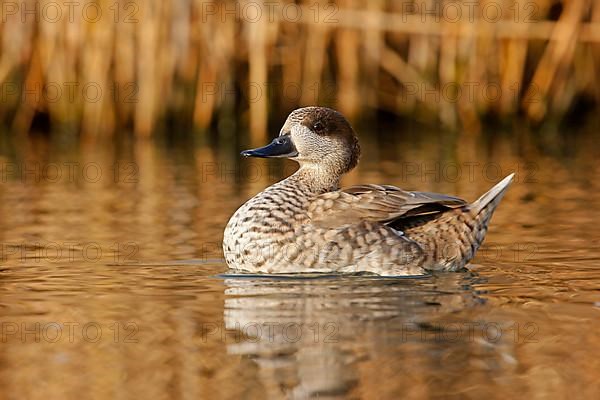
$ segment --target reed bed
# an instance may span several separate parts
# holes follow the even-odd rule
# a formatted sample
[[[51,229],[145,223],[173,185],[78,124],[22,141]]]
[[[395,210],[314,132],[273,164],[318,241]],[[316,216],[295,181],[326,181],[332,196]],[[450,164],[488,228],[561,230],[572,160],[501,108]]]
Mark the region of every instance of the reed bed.
[[[600,105],[600,2],[590,0],[548,1],[484,0],[477,2],[418,0],[413,1],[361,0],[274,2],[258,0],[232,1],[108,0],[73,2],[4,0],[1,4],[0,55],[0,121],[16,133],[28,132],[39,125],[52,132],[71,131],[89,137],[130,132],[143,137],[172,126],[189,127],[185,132],[201,132],[212,125],[236,119],[248,124],[252,141],[264,141],[269,114],[282,114],[299,105],[322,104],[336,107],[353,119],[381,110],[476,133],[489,118],[502,121],[517,118],[537,123],[559,120],[582,104]]]

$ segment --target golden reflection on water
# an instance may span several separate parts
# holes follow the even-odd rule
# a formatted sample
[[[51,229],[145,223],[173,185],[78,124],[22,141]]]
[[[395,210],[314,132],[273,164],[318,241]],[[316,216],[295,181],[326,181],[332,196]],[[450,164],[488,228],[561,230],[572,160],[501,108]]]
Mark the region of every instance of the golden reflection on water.
[[[494,217],[486,244],[467,272],[404,280],[329,277],[305,279],[218,276],[226,270],[220,246],[222,231],[230,215],[246,199],[294,169],[293,164],[238,159],[236,149],[181,143],[70,144],[37,139],[0,146],[0,257],[0,381],[2,398],[243,398],[321,398],[522,397],[590,397],[599,392],[600,272],[599,177],[598,150],[592,135],[579,135],[568,143],[535,143],[531,135],[500,134],[491,139],[413,132],[385,139],[362,136],[363,158],[359,168],[343,181],[347,185],[361,182],[388,183],[411,189],[446,192],[472,200],[513,170],[518,177]]]

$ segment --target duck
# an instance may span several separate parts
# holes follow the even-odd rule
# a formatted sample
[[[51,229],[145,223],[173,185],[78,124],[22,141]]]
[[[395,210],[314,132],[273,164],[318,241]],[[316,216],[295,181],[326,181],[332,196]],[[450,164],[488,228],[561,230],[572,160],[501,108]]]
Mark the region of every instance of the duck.
[[[255,274],[295,274],[310,273],[373,274],[383,276],[407,276],[426,275],[436,271],[460,271],[473,258],[484,240],[491,217],[513,179],[514,174],[509,175],[472,203],[451,195],[405,190],[391,185],[363,184],[340,189],[340,178],[357,166],[360,154],[358,138],[352,126],[340,112],[324,107],[313,106],[296,109],[289,114],[278,136],[269,145],[241,152],[243,157],[286,158],[299,163],[297,171],[288,177],[266,188],[237,209],[226,225],[223,238],[223,251],[229,270]]]

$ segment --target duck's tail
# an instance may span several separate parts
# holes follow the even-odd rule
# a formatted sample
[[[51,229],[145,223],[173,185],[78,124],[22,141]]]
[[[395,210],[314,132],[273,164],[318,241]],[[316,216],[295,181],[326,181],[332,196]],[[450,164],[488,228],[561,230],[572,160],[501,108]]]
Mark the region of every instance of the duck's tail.
[[[429,258],[426,269],[455,271],[463,267],[471,260],[482,243],[487,232],[489,222],[494,212],[514,177],[514,173],[505,178],[474,202],[465,206],[445,212],[438,218],[420,226],[409,229],[407,233],[409,237],[414,237],[427,251]]]
[[[463,215],[466,219],[465,224],[466,225],[467,241],[470,241],[469,251],[465,252],[466,257],[459,267],[461,268],[469,262],[474,257],[476,252],[484,240],[487,232],[489,223],[495,210],[504,196],[514,177],[514,173],[506,177],[478,199],[474,202],[467,206]]]
[[[468,207],[474,215],[481,215],[481,218],[488,222],[492,215],[492,214],[503,197],[506,191],[513,179],[515,174],[512,173],[497,184],[473,203],[468,206]]]

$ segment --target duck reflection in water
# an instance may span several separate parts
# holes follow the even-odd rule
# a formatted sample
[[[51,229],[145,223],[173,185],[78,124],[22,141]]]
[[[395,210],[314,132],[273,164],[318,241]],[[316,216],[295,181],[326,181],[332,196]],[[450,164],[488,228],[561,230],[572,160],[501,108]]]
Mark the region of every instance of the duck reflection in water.
[[[262,277],[225,277],[224,325],[227,332],[239,332],[236,337],[227,341],[227,349],[230,354],[245,355],[259,366],[258,379],[271,398],[289,397],[294,398],[318,397],[333,398],[360,394],[374,384],[364,377],[375,372],[369,368],[375,360],[385,359],[391,363],[393,383],[390,390],[399,389],[404,383],[410,386],[412,378],[427,364],[441,364],[447,342],[441,343],[436,332],[447,317],[474,308],[483,302],[474,292],[472,286],[479,278],[467,271],[456,273],[441,273],[425,278],[390,279],[371,277],[334,278],[322,277],[309,279]],[[477,343],[472,340],[456,340],[451,344],[452,352],[466,356]],[[390,359],[390,347],[396,356]]]

